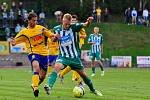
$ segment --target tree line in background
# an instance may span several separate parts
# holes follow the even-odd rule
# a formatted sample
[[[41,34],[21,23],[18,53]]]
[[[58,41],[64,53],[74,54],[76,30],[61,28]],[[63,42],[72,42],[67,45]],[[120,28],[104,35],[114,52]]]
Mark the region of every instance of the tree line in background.
[[[58,10],[62,11],[64,13],[71,12],[72,14],[76,14],[83,19],[92,14],[93,6],[93,2],[94,0],[33,0],[35,1],[27,0],[1,0],[0,2],[2,5],[2,2],[7,2],[8,4],[12,2],[13,1],[17,2],[22,1],[25,5],[27,9],[28,6],[29,10],[33,9],[37,9],[37,11],[44,11],[49,15],[54,15],[54,12]],[[96,7],[100,6],[102,10],[106,7],[107,7],[112,15],[116,14],[118,15],[122,15],[125,9],[129,7],[135,7],[137,9],[142,8],[143,10],[146,6],[147,9],[150,9],[150,7],[147,5],[150,5],[150,0],[95,0],[96,3]],[[81,1],[83,2],[82,6],[80,5]]]
[[[59,10],[63,11],[64,13],[69,12],[74,13],[72,14],[77,14],[80,18],[80,15],[83,19],[92,14],[93,6],[93,2],[94,0],[82,0],[83,3],[83,6],[80,6],[80,2],[81,0],[38,0],[41,1],[39,5],[42,4],[44,6],[44,10],[48,11],[51,15],[52,13],[53,15],[54,11]],[[135,7],[136,9],[140,9],[140,8],[144,9],[145,8],[150,9],[150,7],[147,5],[150,5],[150,0],[95,0],[96,3],[96,7],[100,6],[102,10],[107,7],[112,15],[120,15],[124,14],[125,9],[129,7]],[[43,10],[43,7],[42,8]]]

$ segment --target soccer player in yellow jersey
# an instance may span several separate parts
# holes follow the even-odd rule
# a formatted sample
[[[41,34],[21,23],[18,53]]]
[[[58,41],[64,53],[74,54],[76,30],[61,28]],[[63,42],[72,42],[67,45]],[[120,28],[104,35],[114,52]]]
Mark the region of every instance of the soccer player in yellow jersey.
[[[52,39],[48,38],[47,44],[48,46],[49,54],[48,61],[49,59],[49,64],[47,72],[47,73],[49,77],[50,71],[51,73],[52,66],[55,62],[58,56],[59,52],[58,42],[53,42]]]
[[[84,46],[84,41],[86,37],[86,33],[84,28],[82,28],[79,33],[80,41],[79,45],[80,43],[80,47],[81,49],[83,44]]]
[[[45,37],[51,38],[55,35],[54,34],[44,27],[40,25],[37,25],[37,15],[35,13],[31,12],[30,12],[28,16],[28,24],[27,28],[24,29],[19,32],[14,39],[13,38],[10,42],[14,47],[17,44],[24,42],[27,48],[28,56],[28,57],[30,61],[32,66],[33,66],[34,72],[32,78],[32,86],[33,92],[35,97],[38,97],[39,91],[38,86],[42,83],[45,78],[47,70],[48,62],[48,51],[45,45],[44,40],[45,42]],[[43,87],[46,89],[47,89],[48,92],[48,87]]]
[[[83,44],[84,44],[84,40],[86,37],[85,29],[84,28],[80,28],[82,29],[79,31],[79,37],[80,37],[79,42],[80,50]],[[73,81],[77,81],[79,85],[82,85],[82,81],[79,74],[75,71],[73,71],[72,78]],[[68,65],[64,70],[63,69],[61,73],[60,71],[59,77],[62,78],[64,77],[64,75],[71,71],[71,69]],[[78,22],[78,18],[77,15],[72,15],[72,24],[74,24]],[[61,78],[62,81],[63,83],[63,81]]]

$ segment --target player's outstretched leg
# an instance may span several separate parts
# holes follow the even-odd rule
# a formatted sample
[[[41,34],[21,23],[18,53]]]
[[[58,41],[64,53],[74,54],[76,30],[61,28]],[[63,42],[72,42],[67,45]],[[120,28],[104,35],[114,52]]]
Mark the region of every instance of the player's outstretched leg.
[[[33,90],[34,96],[37,97],[38,97],[39,91],[38,87],[39,85],[40,79],[39,78],[40,74],[38,73],[40,73],[39,62],[37,60],[33,60],[32,63],[33,69],[34,67],[34,72],[32,78],[32,86],[31,86]]]
[[[33,91],[35,97],[38,97],[39,91],[37,88],[35,91],[35,85],[34,87],[32,83],[31,87]]]
[[[95,61],[93,59],[91,64],[92,68],[92,74],[91,75],[92,77],[95,76]]]
[[[102,67],[104,67],[102,62],[101,61],[100,59],[99,62],[98,62],[100,66],[99,66],[101,70],[101,76],[104,76],[104,68]]]
[[[82,80],[80,76],[77,72],[73,70],[72,73],[73,71],[72,76],[72,81],[76,81],[77,82],[79,86],[83,86],[83,84]]]
[[[69,72],[71,71],[71,67],[69,66],[66,67],[66,68],[61,71],[60,70],[59,77],[60,78],[62,85],[64,82],[64,75],[65,75]]]
[[[50,88],[50,91],[52,89],[54,85],[57,78],[57,74],[59,73],[60,69],[64,68],[64,65],[60,63],[55,63],[52,73],[51,72],[50,76],[48,80],[48,84]]]
[[[38,97],[39,92],[38,88],[39,78],[39,73],[38,72],[34,72],[34,75],[32,77],[32,83],[31,88],[32,86],[33,92],[35,97]]]

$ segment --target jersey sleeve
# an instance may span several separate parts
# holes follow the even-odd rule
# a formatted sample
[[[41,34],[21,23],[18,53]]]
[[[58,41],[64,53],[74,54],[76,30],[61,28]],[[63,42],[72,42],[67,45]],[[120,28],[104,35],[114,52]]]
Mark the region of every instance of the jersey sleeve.
[[[53,28],[54,32],[54,34],[60,34],[60,29],[61,31],[60,26],[59,24],[58,26],[56,26]]]
[[[83,28],[83,23],[75,23],[77,24],[73,24],[72,27],[72,28],[74,32],[78,32],[82,29],[80,28]]]
[[[26,41],[27,39],[27,38],[23,33],[23,31],[21,31],[15,36],[14,40],[15,38],[16,44],[19,44]]]
[[[49,38],[52,38],[54,35],[54,33],[51,33],[53,32],[45,28],[43,28],[43,34]]]
[[[86,36],[86,33],[84,28],[81,28],[80,31],[80,35],[82,35]]]
[[[100,44],[104,43],[103,42],[103,36],[101,34],[101,40]]]
[[[91,36],[93,35],[90,35],[88,39],[88,42],[92,42]]]

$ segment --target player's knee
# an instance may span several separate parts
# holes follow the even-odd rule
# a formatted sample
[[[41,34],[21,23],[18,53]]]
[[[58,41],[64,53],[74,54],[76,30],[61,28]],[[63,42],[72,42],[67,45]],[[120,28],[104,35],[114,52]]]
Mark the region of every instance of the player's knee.
[[[42,80],[44,80],[46,76],[46,74],[42,74],[41,76],[40,74],[40,80],[44,79]]]
[[[39,78],[41,82],[42,81],[43,82],[45,78],[45,76],[43,76]]]
[[[34,70],[39,71],[39,62],[35,60],[32,62],[32,65],[34,69]]]
[[[59,64],[55,64],[55,67],[54,65],[53,71],[58,72],[62,69],[64,69],[62,68],[64,67]]]

